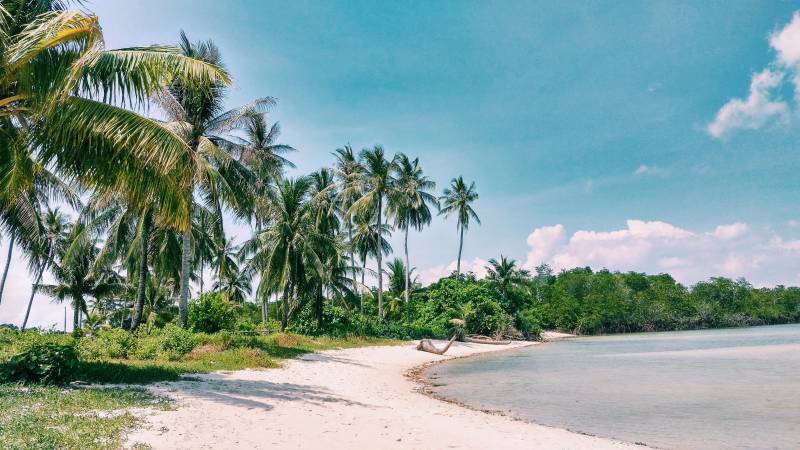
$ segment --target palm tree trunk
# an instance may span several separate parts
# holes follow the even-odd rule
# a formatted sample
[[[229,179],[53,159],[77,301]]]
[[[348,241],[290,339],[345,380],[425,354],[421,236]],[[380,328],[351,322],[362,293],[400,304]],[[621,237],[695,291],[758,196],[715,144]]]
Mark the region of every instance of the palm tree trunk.
[[[2,303],[2,299],[4,288],[6,281],[11,261],[13,249],[14,241],[14,235],[11,233],[9,241],[9,246],[7,254],[7,257],[2,278],[0,281],[0,303]]]
[[[365,255],[362,261],[361,286],[361,289],[359,289],[360,307],[360,311],[363,315],[363,290],[365,283],[365,276],[367,259]]]
[[[317,321],[318,330],[321,330],[323,321],[323,302],[322,285],[320,284],[317,288],[316,302],[315,307],[316,311]]]
[[[462,253],[463,245],[464,230],[463,226],[459,225],[460,233],[460,241],[458,254],[457,265],[457,273],[459,277],[461,273],[460,269]]]
[[[137,295],[134,307],[134,312],[131,323],[131,331],[136,331],[141,321],[144,307],[146,290],[146,285],[148,274],[148,266],[149,242],[151,222],[152,218],[151,214],[148,210],[143,218],[142,231],[140,237],[140,257],[139,276],[137,290]]]
[[[381,320],[383,317],[383,297],[382,266],[382,250],[381,246],[382,230],[382,222],[381,218],[382,210],[382,197],[380,197],[378,203],[377,226],[376,248],[378,275],[378,315]]]
[[[405,254],[405,289],[404,294],[406,305],[408,308],[409,298],[409,288],[410,266],[409,261],[408,242],[408,238],[409,230],[407,225],[405,228],[404,246]]]
[[[36,281],[32,287],[32,290],[27,307],[26,312],[21,328],[23,332],[26,328],[33,301],[39,284],[40,284],[45,268],[45,266],[43,263],[37,275]]]
[[[281,331],[284,332],[288,324],[289,308],[289,298],[291,291],[291,284],[289,280],[287,280],[284,290],[282,309],[281,326]]]
[[[73,333],[78,333],[80,329],[80,301],[77,297],[74,299],[73,326]]]
[[[350,259],[352,275],[353,284],[355,288],[357,282],[356,275],[355,262],[353,249],[352,242],[353,237],[352,236],[352,220],[348,217],[347,223],[348,231],[348,235],[350,246]]]
[[[191,266],[191,239],[192,235],[191,229],[183,233],[182,246],[181,273],[180,290],[180,294],[178,306],[179,312],[179,326],[185,328],[187,324],[187,312],[189,293],[189,281]]]

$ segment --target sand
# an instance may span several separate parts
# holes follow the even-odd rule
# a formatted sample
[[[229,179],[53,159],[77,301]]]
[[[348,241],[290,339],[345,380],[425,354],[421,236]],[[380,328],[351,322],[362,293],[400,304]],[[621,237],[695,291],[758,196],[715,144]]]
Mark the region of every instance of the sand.
[[[445,357],[417,351],[414,344],[327,351],[311,354],[289,361],[282,369],[248,370],[200,375],[198,381],[159,383],[149,388],[176,401],[177,410],[171,411],[148,410],[143,413],[145,425],[128,435],[128,446],[144,442],[156,449],[315,449],[346,450],[363,448],[384,449],[631,449],[643,447],[575,433],[469,409],[432,398],[420,392],[420,385],[406,375],[412,368],[439,360],[485,352],[503,350],[526,344],[514,343],[507,346],[455,343]]]

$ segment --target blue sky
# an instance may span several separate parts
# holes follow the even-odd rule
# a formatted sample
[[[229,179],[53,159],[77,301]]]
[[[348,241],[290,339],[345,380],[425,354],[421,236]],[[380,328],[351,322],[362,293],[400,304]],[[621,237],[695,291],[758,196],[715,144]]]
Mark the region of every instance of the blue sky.
[[[237,84],[230,96],[231,107],[267,94],[280,100],[271,118],[282,122],[283,141],[301,150],[292,156],[301,174],[331,163],[330,151],[348,142],[358,149],[380,142],[389,151],[419,156],[427,173],[443,187],[457,174],[476,182],[481,198],[475,207],[484,224],[470,228],[464,250],[467,266],[479,272],[484,260],[506,253],[531,267],[544,260],[560,268],[573,264],[624,270],[669,271],[688,284],[711,275],[745,276],[757,284],[800,284],[800,209],[797,192],[800,161],[797,104],[793,79],[800,61],[799,20],[792,22],[797,5],[787,2],[739,1],[564,2],[502,1],[377,2],[371,1],[165,1],[97,1],[87,7],[99,14],[109,47],[175,42],[181,28],[193,39],[213,39],[220,47]],[[426,280],[446,273],[458,250],[454,221],[437,219],[427,231],[411,237],[412,262]],[[234,224],[229,230],[243,238],[248,228]],[[16,318],[3,304],[0,322]],[[788,28],[782,42],[771,37]]]

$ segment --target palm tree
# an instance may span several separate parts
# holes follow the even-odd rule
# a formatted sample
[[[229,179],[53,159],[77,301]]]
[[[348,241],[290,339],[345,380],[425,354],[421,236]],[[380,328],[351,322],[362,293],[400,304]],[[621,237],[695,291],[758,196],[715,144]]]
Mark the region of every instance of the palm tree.
[[[488,282],[496,287],[502,297],[504,305],[513,312],[519,309],[518,305],[512,304],[511,291],[522,285],[528,280],[530,275],[529,271],[517,268],[515,260],[501,255],[499,261],[493,257],[488,261],[486,278]]]
[[[429,205],[438,205],[437,198],[428,191],[435,188],[435,183],[425,176],[419,164],[418,158],[411,160],[405,154],[401,153],[395,156],[393,164],[396,182],[392,194],[389,198],[387,213],[394,217],[395,226],[404,231],[405,270],[410,270],[408,243],[409,228],[420,230],[431,222],[432,216]],[[409,287],[410,273],[405,273],[405,288],[403,293],[405,302],[409,303]]]
[[[174,172],[187,144],[174,132],[121,106],[141,107],[151,94],[174,80],[230,82],[229,77],[215,66],[180,54],[175,47],[156,46],[105,50],[98,17],[86,12],[65,10],[69,2],[57,0],[4,2],[0,30],[0,138],[0,153],[18,149],[36,149],[31,154],[41,167],[51,168],[60,176],[99,190],[125,190],[138,200],[156,194],[175,222],[187,217],[180,207],[180,187]],[[12,199],[16,193],[3,193]],[[9,161],[3,154],[0,160]]]
[[[184,196],[193,209],[196,197],[200,197],[209,211],[218,216],[218,239],[224,237],[221,217],[224,204],[240,217],[249,217],[252,206],[251,186],[254,180],[253,173],[233,156],[233,150],[239,146],[227,135],[233,130],[241,127],[252,114],[263,112],[275,102],[270,98],[260,98],[247,105],[223,112],[225,85],[218,81],[200,83],[177,80],[164,89],[154,98],[169,118],[168,128],[179,131],[188,145],[188,151],[182,159],[187,176],[184,180]],[[192,263],[192,234],[190,229],[185,229],[181,235],[182,245],[179,308],[179,325],[185,327],[186,323]],[[191,43],[185,33],[180,34],[180,49],[183,55],[206,62],[216,67],[223,67],[219,48],[210,41]]]
[[[376,145],[371,149],[363,149],[360,155],[363,172],[353,187],[348,189],[361,193],[361,197],[353,203],[349,212],[354,214],[375,212],[375,230],[380,234],[383,230],[383,215],[384,199],[391,194],[394,188],[395,181],[392,175],[392,164],[386,159],[384,150],[381,145]],[[378,317],[383,318],[383,295],[382,258],[383,252],[378,250],[381,245],[379,235],[373,242],[377,264],[378,288]]]
[[[457,230],[460,238],[457,265],[457,273],[460,277],[460,267],[463,245],[464,232],[468,229],[470,218],[471,218],[480,225],[481,221],[473,209],[471,204],[479,198],[478,194],[475,189],[475,184],[473,181],[468,187],[461,176],[451,181],[450,187],[444,189],[443,194],[440,200],[443,204],[439,214],[444,214],[446,218],[453,214],[457,214]]]
[[[369,257],[375,257],[377,260],[377,254],[387,255],[392,252],[391,245],[385,237],[391,234],[389,226],[383,223],[379,226],[374,223],[371,215],[367,214],[359,214],[354,217],[354,234],[348,246],[357,252],[362,264],[360,290],[366,289],[365,280],[365,275],[367,271],[366,264]],[[363,313],[363,293],[360,297],[360,309]],[[377,248],[375,242],[380,242]]]
[[[54,209],[47,208],[42,224],[43,228],[38,241],[38,245],[35,246],[36,251],[32,256],[31,261],[38,271],[34,282],[24,318],[21,327],[23,331],[26,329],[33,301],[38,289],[38,286],[41,282],[45,270],[53,264],[55,255],[63,252],[69,227],[68,221],[66,216],[59,212],[58,208]]]
[[[277,121],[273,125],[268,126],[264,113],[249,111],[243,119],[243,132],[247,135],[244,139],[233,136],[229,138],[237,145],[230,150],[238,155],[240,161],[252,169],[257,175],[260,180],[279,181],[286,167],[293,168],[297,167],[282,154],[297,151],[287,144],[280,144],[276,142],[280,134],[280,125]]]
[[[243,254],[252,255],[250,265],[259,272],[263,282],[269,285],[261,289],[270,292],[282,292],[282,307],[281,330],[285,330],[292,310],[292,296],[297,298],[306,290],[307,270],[323,271],[321,259],[317,251],[319,237],[312,218],[313,208],[309,201],[311,182],[309,178],[284,179],[269,192],[271,207],[265,221],[267,225],[243,245]]]
[[[58,262],[52,265],[51,270],[57,284],[45,285],[37,285],[38,289],[61,302],[70,300],[74,309],[73,324],[73,332],[79,332],[82,315],[88,315],[87,301],[91,298],[98,300],[113,294],[122,288],[119,278],[109,267],[98,267],[95,263],[100,250],[97,246],[97,238],[85,234],[81,224],[76,224],[72,229],[68,237],[65,250],[58,255]]]
[[[334,173],[340,187],[339,191],[338,200],[340,208],[340,214],[344,219],[348,234],[348,247],[350,259],[353,285],[356,286],[356,273],[353,242],[353,214],[349,211],[354,202],[361,197],[361,193],[359,189],[358,181],[363,171],[363,167],[359,163],[351,146],[348,144],[343,147],[336,149],[334,153],[336,160],[334,167]]]

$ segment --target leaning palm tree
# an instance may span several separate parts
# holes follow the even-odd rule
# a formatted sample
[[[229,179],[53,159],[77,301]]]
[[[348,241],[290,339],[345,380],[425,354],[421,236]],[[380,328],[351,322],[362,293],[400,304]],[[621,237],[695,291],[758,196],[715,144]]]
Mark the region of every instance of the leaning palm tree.
[[[428,191],[435,189],[435,183],[425,176],[419,164],[418,157],[411,161],[405,154],[401,153],[395,156],[393,163],[396,182],[393,191],[388,200],[387,213],[394,218],[395,226],[404,231],[405,273],[405,288],[403,294],[405,302],[409,303],[409,293],[410,267],[408,247],[408,234],[411,227],[420,230],[426,225],[430,224],[432,217],[430,205],[438,205],[437,198]]]
[[[461,176],[451,181],[450,187],[444,189],[443,194],[439,199],[442,204],[439,214],[443,214],[447,217],[453,214],[457,215],[457,231],[459,234],[459,246],[457,264],[457,273],[460,277],[460,267],[463,245],[464,232],[468,229],[470,218],[471,218],[480,225],[480,220],[472,207],[472,203],[479,198],[478,194],[475,189],[475,184],[473,181],[468,187]]]
[[[372,149],[363,149],[360,155],[361,163],[363,170],[361,176],[348,190],[361,193],[361,197],[352,204],[349,212],[356,214],[375,214],[375,231],[383,232],[383,211],[386,197],[392,194],[395,182],[392,172],[392,163],[386,159],[383,147],[376,144]],[[382,258],[383,252],[379,250],[380,246],[380,237],[378,236],[373,243],[377,264],[378,289],[377,293],[378,299],[378,317],[383,318],[383,295]]]
[[[53,209],[48,208],[42,221],[42,229],[33,254],[31,258],[32,265],[36,268],[37,275],[34,283],[21,327],[23,331],[26,329],[33,301],[44,273],[54,262],[55,255],[63,253],[65,249],[65,244],[69,226],[67,217],[57,209]]]
[[[67,10],[68,0],[2,2],[4,9],[0,23],[0,119],[0,153],[12,148],[31,149],[33,158],[43,167],[48,167],[64,178],[80,182],[83,186],[101,190],[126,190],[136,199],[150,197],[155,193],[177,223],[187,218],[185,208],[181,208],[180,187],[174,174],[186,145],[179,135],[156,122],[123,107],[145,105],[150,95],[175,80],[229,83],[226,73],[213,65],[180,54],[176,47],[155,46],[105,50],[99,19],[88,12]]]
[[[200,83],[177,80],[153,97],[169,118],[167,127],[182,135],[188,146],[188,151],[182,158],[185,177],[182,181],[184,186],[184,197],[194,210],[195,199],[202,201],[207,209],[218,216],[217,239],[224,238],[221,219],[223,207],[227,207],[240,217],[249,217],[252,207],[251,187],[254,180],[253,173],[232,154],[239,144],[230,140],[230,132],[240,127],[253,114],[266,111],[275,101],[270,98],[260,98],[244,106],[227,111],[223,110],[225,85],[218,81]],[[192,231],[187,228],[182,233],[181,281],[179,303],[179,326],[186,326],[192,264]],[[214,43],[209,41],[193,43],[181,32],[180,48],[183,55],[209,63],[216,67],[223,67],[219,50]]]

